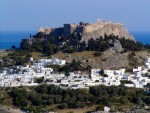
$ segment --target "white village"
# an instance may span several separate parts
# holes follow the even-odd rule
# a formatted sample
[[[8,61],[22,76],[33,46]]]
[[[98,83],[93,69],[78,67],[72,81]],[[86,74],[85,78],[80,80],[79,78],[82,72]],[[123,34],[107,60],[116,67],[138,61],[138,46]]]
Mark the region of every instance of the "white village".
[[[66,77],[64,73],[54,73],[53,69],[46,66],[49,64],[54,65],[64,66],[67,62],[65,60],[55,59],[41,59],[31,65],[22,66],[18,66],[17,65],[15,69],[8,68],[6,67],[2,70],[0,70],[0,87],[10,87],[29,86],[35,86],[40,84],[36,82],[35,83],[35,79],[43,77],[44,80],[46,84],[51,85],[49,84],[57,85],[63,88],[79,89],[80,88],[88,88],[91,86],[103,85],[108,86],[117,86],[121,85],[121,81],[130,81],[124,84],[126,87],[145,88],[143,87],[149,83],[150,83],[150,78],[148,77],[150,74],[149,69],[150,71],[150,58],[147,58],[145,61],[143,66],[133,68],[132,73],[126,72],[126,70],[125,69],[113,70],[103,70],[103,75],[99,73],[101,73],[102,69],[91,69],[91,73],[89,75],[84,73],[78,73],[72,72],[67,76]],[[33,58],[30,58],[30,61],[34,61]]]

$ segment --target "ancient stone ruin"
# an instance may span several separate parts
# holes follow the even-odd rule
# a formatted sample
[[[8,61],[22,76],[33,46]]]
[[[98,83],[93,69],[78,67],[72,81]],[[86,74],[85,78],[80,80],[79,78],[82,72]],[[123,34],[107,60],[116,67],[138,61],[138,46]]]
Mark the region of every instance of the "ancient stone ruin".
[[[64,27],[56,28],[44,28],[42,26],[39,30],[39,32],[42,32],[46,34],[51,34],[53,36],[58,37],[60,36],[67,37],[72,34],[78,34],[82,36],[81,41],[87,41],[92,38],[95,39],[100,37],[100,36],[104,37],[105,34],[108,35],[108,36],[113,34],[114,35],[119,37],[117,38],[123,38],[123,37],[127,39],[134,40],[135,40],[133,36],[129,34],[127,30],[125,28],[123,24],[119,23],[112,23],[111,21],[107,22],[103,21],[98,21],[94,23],[85,23],[81,22],[78,24],[64,24]]]
[[[112,23],[111,21],[107,22],[103,21],[98,21],[94,23],[85,23],[81,22],[78,24],[64,24],[64,26],[63,27],[55,28],[48,28],[40,27],[39,31],[37,32],[41,33],[40,32],[46,35],[47,36],[51,36],[55,38],[56,39],[60,38],[64,38],[65,37],[66,39],[71,36],[69,35],[78,34],[81,38],[80,42],[84,41],[87,42],[88,40],[92,38],[95,39],[102,37],[104,37],[105,34],[109,36],[110,35],[114,35],[119,37],[117,38],[123,38],[135,41],[134,37],[130,34],[128,32],[125,28],[123,24],[119,23]],[[33,38],[23,39],[21,45],[23,44],[27,44],[32,45],[32,43],[38,41],[36,40],[44,41],[42,40],[46,40],[47,37],[43,37],[39,38]]]

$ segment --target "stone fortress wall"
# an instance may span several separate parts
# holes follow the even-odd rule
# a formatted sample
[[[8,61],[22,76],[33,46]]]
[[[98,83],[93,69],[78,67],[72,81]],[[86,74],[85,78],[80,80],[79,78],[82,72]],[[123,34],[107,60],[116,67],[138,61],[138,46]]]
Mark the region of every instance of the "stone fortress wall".
[[[64,36],[66,37],[74,33],[77,33],[81,35],[82,36],[81,41],[87,41],[92,38],[95,39],[100,37],[100,36],[104,37],[105,34],[110,35],[112,34],[119,37],[120,38],[124,37],[124,38],[132,40],[135,40],[133,36],[129,34],[127,30],[125,28],[123,24],[119,23],[112,23],[111,21],[107,22],[103,21],[98,21],[94,23],[85,23],[81,22],[78,24],[64,24],[64,26],[59,28],[42,28],[42,26],[39,30],[39,32],[42,32],[46,34],[52,34],[54,36]]]

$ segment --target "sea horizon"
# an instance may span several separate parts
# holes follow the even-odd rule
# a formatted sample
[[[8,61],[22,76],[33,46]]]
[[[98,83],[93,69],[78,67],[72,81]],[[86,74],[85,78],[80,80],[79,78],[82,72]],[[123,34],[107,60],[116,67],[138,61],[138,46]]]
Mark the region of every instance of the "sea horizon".
[[[13,45],[17,47],[18,48],[20,47],[20,43],[22,39],[27,38],[31,37],[29,36],[31,35],[29,34],[34,35],[38,32],[36,31],[0,31],[0,50],[6,49],[10,49]],[[150,44],[150,32],[146,32],[140,31],[136,32],[138,31],[134,31],[129,33],[136,39],[134,40],[141,42],[143,44]]]
[[[13,45],[17,47],[18,49],[20,47],[20,43],[22,39],[27,38],[31,37],[29,36],[31,35],[29,34],[34,35],[38,32],[36,31],[0,31],[0,50],[5,49],[10,49]]]

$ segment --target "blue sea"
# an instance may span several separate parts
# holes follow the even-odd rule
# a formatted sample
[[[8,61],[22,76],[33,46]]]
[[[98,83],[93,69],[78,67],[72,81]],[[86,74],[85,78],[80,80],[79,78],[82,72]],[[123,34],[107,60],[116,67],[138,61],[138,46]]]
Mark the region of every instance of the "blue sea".
[[[29,38],[31,33],[32,36],[33,35],[37,34],[36,33],[35,31],[24,31],[26,32],[20,31],[13,31],[9,32],[3,31],[4,32],[0,31],[0,49],[7,49],[11,48],[12,45],[15,45],[16,47],[20,47],[20,43],[23,38]],[[150,44],[150,32],[130,32],[135,38],[136,40],[143,43],[144,44]]]
[[[10,32],[6,31],[0,31],[0,49],[9,49],[13,46],[11,45],[15,45],[18,49],[20,46],[20,44],[21,40],[25,38],[29,38],[31,33],[31,35],[34,35],[37,33],[34,31],[8,31]]]
[[[129,33],[131,34],[135,37],[136,41],[138,41],[144,44],[150,44],[150,32],[133,32]]]

